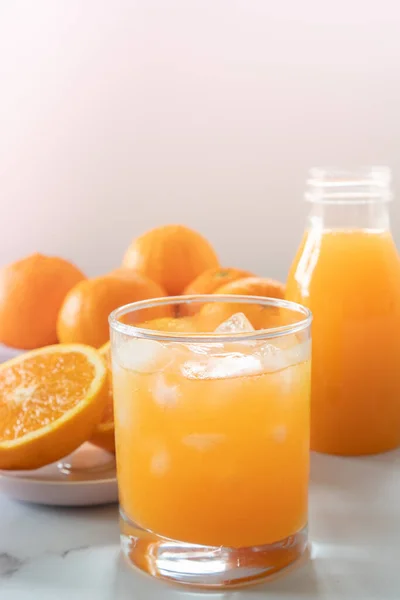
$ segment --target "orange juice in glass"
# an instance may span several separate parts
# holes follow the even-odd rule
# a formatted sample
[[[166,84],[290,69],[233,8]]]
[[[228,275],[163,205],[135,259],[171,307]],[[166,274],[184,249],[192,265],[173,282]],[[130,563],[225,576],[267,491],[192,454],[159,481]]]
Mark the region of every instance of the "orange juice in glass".
[[[321,452],[346,455],[359,455],[388,451],[400,445],[400,264],[397,250],[390,232],[387,202],[390,198],[390,173],[388,169],[375,167],[347,173],[336,169],[312,169],[306,198],[312,203],[308,226],[289,275],[286,295],[287,299],[302,303],[313,311],[313,332],[311,406],[311,448]]]
[[[121,516],[121,535],[123,551],[132,563],[153,575],[183,583],[211,587],[235,585],[265,576],[290,564],[303,553],[307,542],[307,513],[309,454],[310,316],[308,310],[294,303],[264,298],[210,295],[167,298],[136,303],[119,309],[110,316],[111,332],[117,465]],[[214,331],[207,331],[207,322],[201,316],[160,320],[141,324],[140,313],[148,307],[170,304],[177,310],[185,303],[233,307],[226,321]],[[265,324],[271,323],[274,327],[255,330],[246,317],[256,305],[262,312]]]

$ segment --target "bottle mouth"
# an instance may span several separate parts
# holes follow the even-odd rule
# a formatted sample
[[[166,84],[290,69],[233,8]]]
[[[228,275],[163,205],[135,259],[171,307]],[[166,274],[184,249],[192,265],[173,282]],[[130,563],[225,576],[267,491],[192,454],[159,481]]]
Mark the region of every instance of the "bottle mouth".
[[[387,202],[392,199],[391,188],[391,172],[389,168],[384,166],[373,166],[369,167],[362,167],[350,170],[334,167],[312,168],[309,173],[305,195],[305,200],[314,203],[355,204],[361,204],[379,202]]]

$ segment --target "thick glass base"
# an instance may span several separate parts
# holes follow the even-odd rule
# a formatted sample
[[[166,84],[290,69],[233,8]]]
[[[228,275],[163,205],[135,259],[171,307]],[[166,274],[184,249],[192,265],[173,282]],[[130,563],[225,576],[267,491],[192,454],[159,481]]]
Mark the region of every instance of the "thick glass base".
[[[220,588],[246,585],[268,577],[287,567],[300,558],[307,548],[307,526],[285,539],[273,544],[242,548],[216,547],[186,543],[161,537],[132,523],[121,513],[120,525],[122,550],[130,563],[153,576],[178,583],[206,588]]]

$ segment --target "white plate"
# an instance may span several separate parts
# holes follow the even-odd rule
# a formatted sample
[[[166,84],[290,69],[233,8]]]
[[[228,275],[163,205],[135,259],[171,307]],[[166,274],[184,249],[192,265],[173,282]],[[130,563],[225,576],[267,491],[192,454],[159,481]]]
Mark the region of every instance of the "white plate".
[[[60,506],[91,506],[118,502],[118,495],[115,462],[114,456],[89,444],[85,444],[70,456],[56,464],[49,465],[39,469],[30,471],[0,471],[0,492],[16,500],[33,503]],[[4,362],[21,354],[26,351],[11,348],[0,344],[0,363]],[[60,468],[60,464],[72,463],[72,468],[68,470]]]
[[[8,347],[2,344],[0,344],[0,363],[4,362],[18,356],[23,353],[27,351],[24,350],[16,349]]]
[[[114,456],[89,444],[85,444],[70,456],[63,460],[36,470],[28,471],[0,471],[0,492],[16,500],[33,503],[60,506],[91,506],[118,502],[118,494],[115,463]]]

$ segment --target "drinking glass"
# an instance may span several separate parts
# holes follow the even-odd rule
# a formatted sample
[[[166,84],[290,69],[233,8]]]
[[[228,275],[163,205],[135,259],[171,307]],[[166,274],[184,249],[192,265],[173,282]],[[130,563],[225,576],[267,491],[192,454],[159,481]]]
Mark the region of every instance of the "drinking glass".
[[[119,308],[110,315],[117,467],[120,505],[121,540],[123,552],[130,562],[152,575],[182,583],[208,587],[220,587],[244,584],[276,572],[298,559],[306,549],[309,458],[310,335],[311,312],[295,303],[270,298],[210,295],[170,297],[138,302]],[[175,316],[148,320],[149,310],[163,308]],[[194,307],[195,316],[186,316],[188,303]]]

